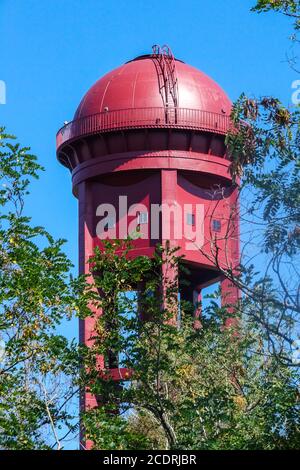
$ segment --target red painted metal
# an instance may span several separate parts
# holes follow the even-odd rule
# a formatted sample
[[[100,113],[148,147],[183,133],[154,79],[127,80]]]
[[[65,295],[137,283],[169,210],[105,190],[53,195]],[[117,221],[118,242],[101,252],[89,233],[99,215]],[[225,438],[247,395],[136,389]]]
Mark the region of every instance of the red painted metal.
[[[178,107],[178,81],[176,72],[176,68],[175,59],[170,48],[166,45],[162,46],[154,45],[152,48],[153,52],[152,57],[156,65],[157,63],[157,70],[159,82],[159,89],[162,96],[165,107],[169,108],[170,106],[173,110]]]
[[[221,280],[222,302],[234,304],[239,296],[238,290],[222,277],[221,269],[236,269],[239,257],[238,211],[233,211],[237,198],[237,188],[232,183],[225,143],[225,135],[230,126],[231,102],[223,90],[210,78],[196,69],[176,59],[168,47],[154,46],[152,54],[139,57],[110,72],[96,82],[84,96],[71,122],[57,132],[57,155],[59,160],[72,171],[73,191],[79,202],[79,247],[80,271],[85,274],[88,270],[88,260],[96,246],[103,246],[97,235],[96,229],[99,219],[95,209],[104,202],[119,207],[119,195],[127,195],[128,205],[143,204],[149,212],[152,204],[175,202],[180,208],[189,203],[193,211],[198,203],[204,208],[203,245],[201,251],[190,251],[186,246],[187,238],[177,239],[175,235],[176,226],[173,219],[169,238],[172,246],[178,246],[191,272],[191,287],[180,290],[182,297],[190,300],[201,299],[201,288]],[[144,227],[147,238],[135,240],[131,256],[143,255],[152,256],[157,242],[164,242],[161,231],[155,239],[151,239],[151,221]],[[89,345],[93,334],[95,318],[90,317],[80,323],[80,340]],[[123,216],[117,214],[114,227],[108,230],[107,237],[119,236],[124,224]],[[81,407],[97,406],[97,400],[87,391],[81,398]],[[115,369],[114,365],[109,375],[116,380],[125,380],[127,371]],[[213,260],[212,240],[218,237],[219,266]],[[201,326],[200,307],[195,307],[195,325]],[[99,369],[104,370],[104,359],[99,357]],[[235,226],[227,232],[229,222],[232,217]],[[212,218],[217,221],[212,228]],[[132,215],[126,223],[132,223]]]

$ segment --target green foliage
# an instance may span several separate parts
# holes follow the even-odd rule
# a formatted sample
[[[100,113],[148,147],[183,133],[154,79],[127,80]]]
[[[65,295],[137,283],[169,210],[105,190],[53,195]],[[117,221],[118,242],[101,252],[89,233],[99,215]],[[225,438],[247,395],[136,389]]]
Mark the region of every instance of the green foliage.
[[[140,430],[136,430],[128,426],[128,421],[117,413],[109,413],[106,407],[100,407],[93,409],[84,415],[83,420],[85,427],[88,431],[88,436],[93,442],[97,444],[97,449],[112,450],[141,450],[149,447],[151,444],[149,440]]]
[[[250,11],[261,13],[269,12],[273,12],[281,14],[285,16],[292,21],[293,32],[289,38],[291,41],[292,46],[292,50],[286,54],[287,61],[291,67],[295,72],[299,73],[298,62],[299,59],[298,50],[293,51],[293,47],[299,47],[300,14],[300,4],[299,0],[257,0],[256,5]]]
[[[243,94],[232,109],[234,128],[227,137],[233,178],[242,177],[242,188],[250,188],[256,193],[250,212],[259,213],[266,226],[261,250],[271,254],[271,263],[279,281],[277,285],[268,273],[257,273],[252,266],[240,269],[240,275],[234,279],[246,295],[233,312],[224,305],[221,309],[214,300],[202,312],[201,329],[194,329],[192,316],[193,306],[177,300],[178,277],[167,278],[168,268],[174,270],[179,262],[175,250],[159,247],[153,259],[145,257],[130,258],[130,243],[125,243],[125,253],[119,254],[124,242],[105,243],[105,251],[96,250],[91,262],[91,279],[72,279],[69,274],[71,264],[63,252],[64,240],[55,240],[43,227],[35,227],[24,213],[25,198],[32,180],[37,178],[42,168],[28,148],[22,147],[0,128],[0,339],[5,341],[6,351],[0,363],[0,448],[5,449],[63,449],[64,437],[79,431],[72,400],[78,391],[78,384],[96,396],[99,407],[82,413],[82,421],[87,438],[92,440],[95,449],[298,449],[300,444],[299,391],[299,372],[288,348],[295,335],[295,314],[299,313],[299,295],[291,288],[298,271],[292,263],[299,251],[299,167],[300,129],[298,108],[288,109],[275,98],[250,99]],[[57,326],[75,313],[84,318],[94,314],[96,325],[91,346],[81,345],[79,350],[82,367],[78,378],[78,346],[57,333]],[[299,1],[258,0],[252,10],[258,12],[275,11],[292,18],[295,30],[294,42],[299,28]],[[237,329],[224,329],[225,320],[234,314],[239,320]],[[280,269],[289,262],[288,281],[283,278]],[[112,380],[110,369],[119,370],[120,380]]]

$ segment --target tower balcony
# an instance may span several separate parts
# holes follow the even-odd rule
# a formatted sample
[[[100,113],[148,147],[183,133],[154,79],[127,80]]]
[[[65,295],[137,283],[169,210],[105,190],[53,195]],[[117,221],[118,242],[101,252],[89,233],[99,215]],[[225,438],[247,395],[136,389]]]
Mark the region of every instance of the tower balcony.
[[[133,108],[113,110],[109,110],[79,118],[72,121],[63,126],[57,133],[56,138],[56,145],[58,153],[65,144],[70,144],[77,139],[88,136],[98,134],[116,131],[124,131],[132,129],[168,129],[189,130],[201,132],[207,132],[225,136],[230,127],[230,115],[197,109],[166,107],[147,107],[145,108]]]

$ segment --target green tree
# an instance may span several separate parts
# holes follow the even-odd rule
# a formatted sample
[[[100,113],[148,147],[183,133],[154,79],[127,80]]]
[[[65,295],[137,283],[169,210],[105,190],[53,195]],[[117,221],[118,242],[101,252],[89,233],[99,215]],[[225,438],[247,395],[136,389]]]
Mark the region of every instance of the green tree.
[[[97,250],[91,261],[92,284],[70,278],[71,265],[63,252],[63,240],[55,240],[43,227],[35,227],[25,213],[25,202],[31,179],[37,177],[41,168],[27,148],[23,148],[0,129],[0,240],[0,338],[6,349],[0,365],[0,447],[7,449],[62,449],[66,438],[78,431],[78,418],[71,400],[78,394],[78,387],[87,388],[98,397],[99,407],[85,412],[81,417],[86,436],[94,441],[94,449],[299,449],[299,363],[295,362],[292,347],[298,331],[299,313],[299,274],[296,267],[299,247],[299,110],[287,108],[275,98],[265,97],[254,99],[242,95],[233,108],[232,117],[234,125],[227,138],[233,178],[242,180],[240,197],[241,219],[252,228],[259,225],[259,255],[267,269],[255,268],[250,262],[241,264],[239,270],[225,269],[223,274],[237,284],[244,294],[234,312],[224,305],[221,309],[213,295],[207,308],[203,309],[200,329],[194,330],[192,318],[193,306],[177,300],[178,279],[164,280],[165,262],[174,267],[181,263],[174,250],[158,248],[155,258],[140,257],[133,259],[118,252],[121,242],[107,243],[104,252]],[[95,307],[96,325],[93,345],[89,348],[70,342],[56,332],[61,319],[80,313],[83,318],[92,313],[87,309],[87,302]],[[290,17],[294,25],[293,44],[298,47],[299,1],[257,1],[253,10],[259,12],[275,11]],[[238,330],[223,329],[225,319],[234,314],[239,319]],[[117,382],[111,380],[109,368],[119,368],[124,376]],[[105,358],[105,369],[99,370],[99,360]],[[78,355],[83,366],[78,372]],[[296,70],[295,55],[290,62]],[[161,291],[162,281],[167,288]]]

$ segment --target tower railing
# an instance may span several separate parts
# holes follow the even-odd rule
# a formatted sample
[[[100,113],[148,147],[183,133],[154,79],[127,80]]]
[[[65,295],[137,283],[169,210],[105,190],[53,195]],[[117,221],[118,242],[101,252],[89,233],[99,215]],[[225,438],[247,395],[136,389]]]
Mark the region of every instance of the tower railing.
[[[133,128],[137,129],[142,128],[163,128],[186,129],[211,132],[218,134],[225,135],[230,127],[230,115],[216,113],[197,109],[181,108],[176,108],[176,120],[166,119],[166,110],[162,107],[149,107],[147,108],[133,108],[107,111],[83,117],[72,121],[63,126],[58,132],[56,136],[56,142],[57,148],[79,137],[100,133],[129,129]]]

